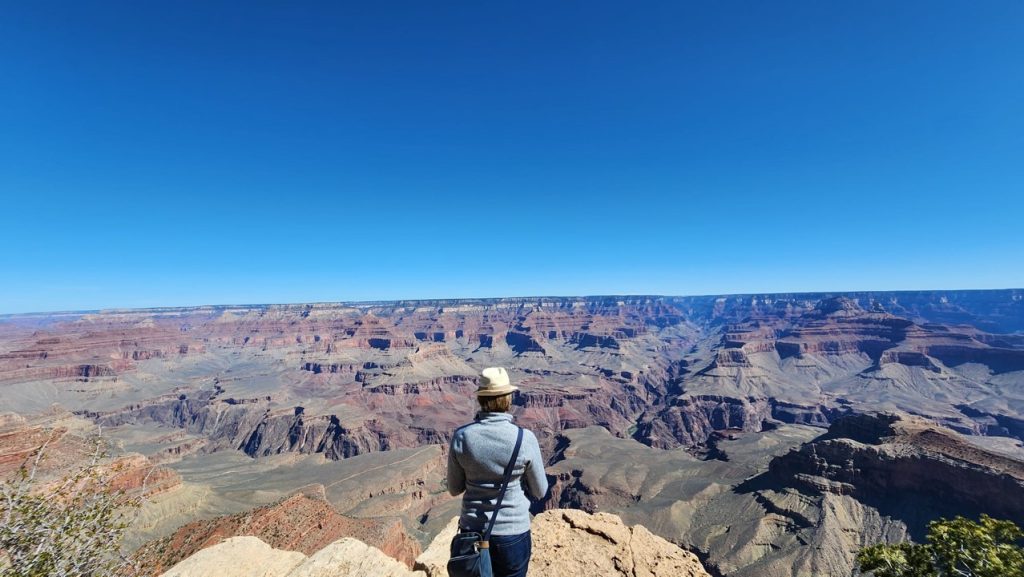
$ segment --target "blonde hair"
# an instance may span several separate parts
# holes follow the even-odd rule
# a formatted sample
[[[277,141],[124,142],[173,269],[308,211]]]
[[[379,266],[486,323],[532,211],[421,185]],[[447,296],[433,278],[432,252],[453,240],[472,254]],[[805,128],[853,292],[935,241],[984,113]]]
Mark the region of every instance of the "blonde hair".
[[[509,412],[511,408],[512,393],[508,393],[500,396],[478,396],[477,400],[483,412]]]

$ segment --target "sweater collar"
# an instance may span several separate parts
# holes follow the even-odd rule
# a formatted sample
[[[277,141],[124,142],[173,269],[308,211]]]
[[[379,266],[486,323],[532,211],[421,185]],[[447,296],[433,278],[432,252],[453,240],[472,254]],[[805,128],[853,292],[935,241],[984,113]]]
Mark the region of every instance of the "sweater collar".
[[[511,413],[497,412],[485,412],[481,411],[476,413],[474,420],[481,423],[489,423],[512,422],[514,417]]]

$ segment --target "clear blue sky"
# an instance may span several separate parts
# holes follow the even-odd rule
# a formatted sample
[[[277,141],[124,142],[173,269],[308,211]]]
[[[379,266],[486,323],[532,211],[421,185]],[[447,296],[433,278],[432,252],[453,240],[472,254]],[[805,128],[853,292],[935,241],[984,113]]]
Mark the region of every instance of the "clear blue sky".
[[[0,312],[195,304],[488,296],[633,293],[692,294],[781,291],[1024,287],[1024,1],[873,1],[467,2],[41,2],[6,2],[0,22]]]

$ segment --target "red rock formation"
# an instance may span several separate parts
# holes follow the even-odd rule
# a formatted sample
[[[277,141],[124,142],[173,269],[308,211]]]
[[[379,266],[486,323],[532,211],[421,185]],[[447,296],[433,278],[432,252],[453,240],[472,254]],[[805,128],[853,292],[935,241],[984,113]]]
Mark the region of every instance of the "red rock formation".
[[[43,464],[51,463],[54,455],[60,455],[66,452],[65,445],[67,440],[67,428],[50,429],[40,426],[30,426],[23,421],[12,424],[6,431],[0,433],[0,477],[7,477],[24,465],[31,466],[37,451],[45,445],[49,448],[49,453]]]
[[[695,446],[705,443],[714,431],[733,429],[745,431],[760,431],[772,416],[772,405],[767,399],[740,399],[710,396],[695,396],[693,397],[680,397],[673,406],[659,412],[656,417],[642,422],[635,433],[634,437],[654,447],[669,449],[684,446]]]
[[[353,518],[340,515],[325,499],[322,486],[314,486],[272,505],[255,509],[245,513],[190,523],[181,527],[171,536],[145,544],[134,554],[149,575],[157,575],[194,553],[235,536],[255,536],[276,548],[300,552],[310,555],[342,537],[352,537],[376,547],[410,566],[420,552],[420,545],[408,535],[399,519],[376,518],[372,519]]]
[[[59,325],[25,335],[19,335],[9,345],[8,351],[0,354],[0,382],[13,382],[42,379],[85,379],[97,377],[111,377],[135,368],[135,361],[184,355],[203,351],[204,345],[172,327],[143,322],[133,316],[126,319],[99,317],[85,317],[74,322]]]

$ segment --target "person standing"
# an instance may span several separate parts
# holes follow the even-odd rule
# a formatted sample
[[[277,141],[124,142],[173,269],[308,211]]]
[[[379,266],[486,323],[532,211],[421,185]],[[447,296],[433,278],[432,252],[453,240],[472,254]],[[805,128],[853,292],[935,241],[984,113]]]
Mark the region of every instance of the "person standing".
[[[511,477],[499,510],[495,509],[505,469],[512,457],[520,427],[514,424],[511,412],[512,397],[518,387],[511,385],[507,372],[502,366],[483,369],[476,394],[480,409],[472,422],[455,430],[449,448],[447,475],[448,491],[454,496],[464,493],[459,524],[461,531],[484,531],[492,516],[496,515],[490,538],[490,555],[494,577],[526,577],[532,548],[528,492],[532,500],[540,500],[547,493],[548,485],[544,470],[544,463],[536,437],[531,431],[523,429],[521,447],[512,470]]]

